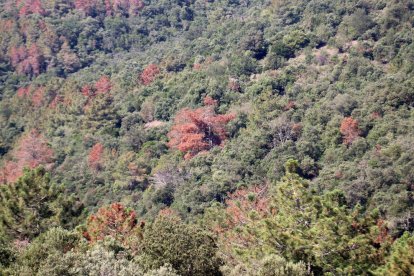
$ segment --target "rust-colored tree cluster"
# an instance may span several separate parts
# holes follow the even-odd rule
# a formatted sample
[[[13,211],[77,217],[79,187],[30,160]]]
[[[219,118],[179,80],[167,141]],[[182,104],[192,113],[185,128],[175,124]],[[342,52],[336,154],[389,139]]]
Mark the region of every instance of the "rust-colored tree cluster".
[[[104,152],[104,146],[100,143],[96,143],[92,148],[89,153],[88,158],[88,164],[91,169],[95,171],[97,171],[101,170],[102,166],[102,159]]]
[[[9,54],[11,65],[15,68],[17,73],[19,74],[35,76],[40,74],[43,68],[43,63],[44,59],[43,54],[40,48],[33,42],[28,48],[24,45],[17,47],[11,47]]]
[[[92,85],[87,84],[82,87],[81,91],[84,96],[90,98],[94,97],[101,94],[106,94],[111,91],[112,87],[112,85],[111,81],[108,76],[102,76]]]
[[[18,0],[14,2],[19,11],[19,16],[25,16],[31,14],[35,14],[44,15],[46,14],[45,10],[42,5],[41,0]]]
[[[6,161],[2,168],[0,170],[0,184],[12,183],[16,181],[21,175],[22,177],[22,171],[18,166],[17,162],[11,161]]]
[[[26,87],[22,87],[18,88],[17,92],[17,96],[20,98],[23,98],[29,95],[30,93],[30,88],[32,87],[28,86],[24,86]]]
[[[351,117],[347,117],[342,120],[340,128],[340,131],[343,137],[343,143],[347,145],[351,144],[359,137],[360,133],[359,124],[358,126],[358,121],[354,119]]]
[[[46,90],[43,86],[40,86],[35,88],[32,86],[28,86],[24,87],[20,87],[17,91],[17,96],[20,98],[28,98],[35,107],[39,107],[43,104]]]
[[[112,87],[112,84],[109,77],[104,75],[105,76],[100,77],[93,85],[85,84],[81,89],[81,93],[86,97],[91,98],[97,96],[97,95],[106,94],[111,91]]]
[[[43,135],[36,130],[32,130],[21,139],[17,148],[12,154],[14,160],[6,162],[1,170],[0,175],[0,183],[8,183],[15,182],[22,174],[24,168],[26,167],[32,169],[40,165],[50,166],[53,160],[54,152],[49,146],[47,141]]]
[[[48,142],[43,135],[36,130],[31,130],[20,142],[17,150],[14,155],[17,160],[21,168],[27,166],[32,169],[40,165],[45,165],[51,163],[53,159],[53,150],[49,147]]]
[[[155,64],[149,64],[142,72],[140,76],[140,80],[142,84],[147,85],[151,84],[155,79],[156,77],[160,72],[160,71],[159,67]]]
[[[87,222],[86,230],[83,236],[91,242],[95,242],[103,239],[108,236],[122,242],[126,240],[133,230],[137,225],[137,221],[135,212],[127,208],[120,203],[114,203],[109,206],[105,207],[101,207],[96,214],[90,216]]]
[[[214,110],[217,102],[210,98],[206,98],[204,101],[205,105],[204,107],[193,109],[186,108],[178,112],[174,121],[174,125],[168,135],[170,142],[168,143],[169,147],[177,149],[185,153],[185,158],[188,159],[196,155],[201,152],[209,150],[215,146],[220,146],[228,138],[228,134],[226,130],[226,124],[235,118],[234,114],[217,115]]]
[[[95,86],[96,94],[105,94],[109,92],[111,90],[112,86],[111,82],[108,76],[103,76],[95,82]]]
[[[110,92],[112,88],[112,84],[110,79],[109,77],[104,75],[100,78],[92,85],[88,84],[84,85],[81,89],[81,93],[86,97],[87,97],[87,101],[84,107],[84,111],[88,111],[91,108],[93,101],[94,98],[100,95],[103,95],[109,98],[106,98],[108,101],[110,97]]]

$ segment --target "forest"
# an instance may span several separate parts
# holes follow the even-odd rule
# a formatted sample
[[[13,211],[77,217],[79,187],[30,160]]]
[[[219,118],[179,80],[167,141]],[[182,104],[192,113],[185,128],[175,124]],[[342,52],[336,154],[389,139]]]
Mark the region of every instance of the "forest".
[[[225,276],[414,275],[414,0],[0,0],[0,275],[35,276],[93,275],[100,276]]]

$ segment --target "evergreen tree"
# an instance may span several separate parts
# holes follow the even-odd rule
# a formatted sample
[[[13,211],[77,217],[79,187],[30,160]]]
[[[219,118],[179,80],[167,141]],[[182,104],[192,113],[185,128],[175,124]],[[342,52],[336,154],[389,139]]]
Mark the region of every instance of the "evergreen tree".
[[[265,237],[267,246],[275,247],[280,254],[289,260],[299,261],[303,260],[314,273],[349,274],[358,275],[363,274],[382,262],[384,249],[388,244],[389,239],[385,238],[378,240],[377,236],[381,234],[376,223],[377,216],[362,216],[358,208],[351,210],[346,206],[346,201],[342,192],[336,191],[329,192],[321,196],[313,194],[309,189],[309,183],[301,178],[296,172],[297,166],[297,161],[288,161],[286,165],[286,175],[276,186],[273,200],[273,204],[276,210],[276,215],[266,220],[266,231],[262,232]]]
[[[4,185],[0,187],[0,232],[12,239],[21,240],[31,239],[53,226],[67,225],[71,223],[72,216],[79,214],[80,209],[76,210],[73,199],[64,197],[63,192],[63,188],[52,183],[44,168],[40,167],[30,171],[26,170],[23,176],[17,180],[15,184]]]
[[[400,276],[407,275],[405,276],[414,275],[414,236],[408,232],[405,232],[399,239],[394,242],[391,249],[391,254],[387,261],[386,265],[377,270],[378,275]]]
[[[57,228],[52,228],[36,238],[24,248],[21,249],[21,253],[10,269],[13,275],[66,275],[62,269],[61,271],[61,264],[55,260],[58,259],[62,259],[63,254],[69,252],[78,245],[80,239],[80,235],[74,232],[68,231],[59,227]],[[48,267],[53,266],[54,267],[53,272],[59,271],[61,273],[52,273],[48,271],[50,273],[39,273],[39,270],[43,270]]]
[[[178,274],[183,275],[220,275],[219,268],[221,263],[220,259],[216,256],[217,252],[217,247],[212,237],[195,226],[187,225],[174,215],[169,216],[163,215],[158,217],[155,221],[149,228],[145,230],[142,248],[143,255],[141,257],[144,264],[150,268],[156,269],[167,263],[171,264],[173,268],[177,270]]]

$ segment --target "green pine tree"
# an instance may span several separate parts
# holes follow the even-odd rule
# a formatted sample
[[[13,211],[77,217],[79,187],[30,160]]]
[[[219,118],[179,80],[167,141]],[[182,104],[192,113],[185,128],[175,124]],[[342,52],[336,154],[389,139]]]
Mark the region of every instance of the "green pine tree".
[[[288,260],[299,261],[305,261],[310,269],[316,274],[322,273],[335,275],[340,274],[362,275],[379,264],[383,259],[384,247],[388,245],[386,237],[382,243],[374,241],[379,231],[376,224],[377,216],[362,216],[358,208],[352,210],[347,207],[345,197],[341,191],[331,191],[321,196],[312,193],[309,189],[309,183],[303,179],[296,173],[297,163],[289,160],[286,166],[286,175],[276,186],[273,198],[273,202],[276,214],[264,222],[266,230],[262,232],[265,237],[267,246],[276,248],[278,252]]]
[[[63,187],[52,184],[48,174],[44,168],[40,167],[31,171],[26,170],[21,178],[16,183],[8,185],[4,185],[0,187],[0,231],[10,239],[24,240],[28,239],[30,240],[54,226],[67,226],[71,223],[74,216],[79,215],[80,208],[75,208],[74,201],[71,197],[66,197],[63,193]]]
[[[195,226],[185,224],[177,217],[173,216],[169,217],[165,216],[159,216],[151,226],[145,230],[142,249],[141,263],[152,269],[156,269],[165,264],[171,264],[174,269],[181,275],[221,275],[219,268],[221,261],[217,256],[217,247],[213,238],[205,232]]]
[[[414,236],[408,232],[404,232],[406,233],[393,243],[391,250],[391,254],[388,259],[386,265],[377,270],[377,275],[400,276],[407,275],[405,276],[414,275]]]

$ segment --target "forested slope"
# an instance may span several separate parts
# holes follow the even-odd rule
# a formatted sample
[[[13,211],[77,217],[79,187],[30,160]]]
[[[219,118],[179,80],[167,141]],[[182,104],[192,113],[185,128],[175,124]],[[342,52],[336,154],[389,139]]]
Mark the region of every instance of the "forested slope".
[[[407,275],[414,272],[414,165],[414,2],[410,0],[311,0],[74,0],[1,0],[0,10],[0,274],[17,275],[309,275]]]

